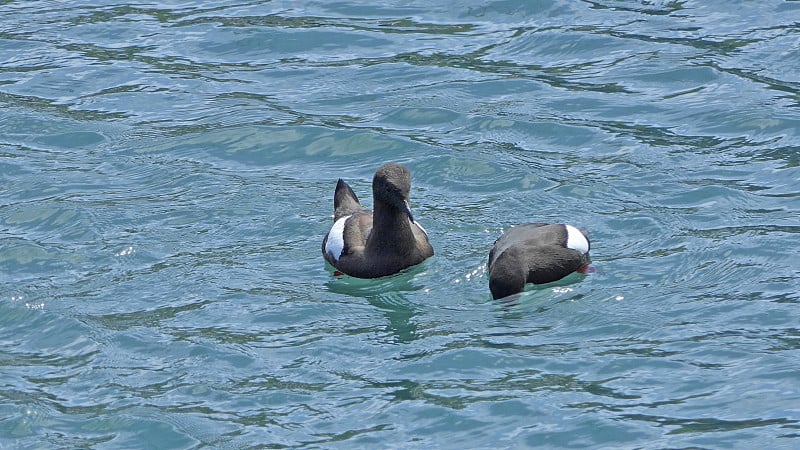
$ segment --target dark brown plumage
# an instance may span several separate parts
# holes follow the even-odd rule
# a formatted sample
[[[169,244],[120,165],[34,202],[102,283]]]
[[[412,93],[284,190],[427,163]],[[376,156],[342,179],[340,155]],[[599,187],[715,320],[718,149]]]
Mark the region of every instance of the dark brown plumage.
[[[489,254],[488,266],[490,291],[496,300],[522,291],[526,283],[542,284],[558,280],[577,270],[588,263],[590,243],[585,233],[572,226],[563,224],[554,224],[532,223],[513,227],[496,240]]]
[[[410,173],[405,166],[395,163],[388,163],[378,169],[373,179],[374,210],[363,208],[354,192],[343,180],[339,179],[334,196],[334,224],[323,240],[322,251],[324,259],[344,274],[359,278],[376,278],[394,274],[404,269],[420,263],[434,254],[424,228],[415,222],[409,204],[409,195],[411,184]]]

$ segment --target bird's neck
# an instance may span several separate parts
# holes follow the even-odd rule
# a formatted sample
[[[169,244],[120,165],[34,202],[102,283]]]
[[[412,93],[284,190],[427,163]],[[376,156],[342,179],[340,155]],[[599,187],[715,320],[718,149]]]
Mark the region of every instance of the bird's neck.
[[[405,249],[409,248],[408,242],[412,242],[415,240],[410,221],[408,216],[405,212],[393,207],[384,205],[375,205],[373,212],[373,226],[367,243],[367,247],[372,247],[373,250],[380,251],[391,250],[397,252],[401,252]]]

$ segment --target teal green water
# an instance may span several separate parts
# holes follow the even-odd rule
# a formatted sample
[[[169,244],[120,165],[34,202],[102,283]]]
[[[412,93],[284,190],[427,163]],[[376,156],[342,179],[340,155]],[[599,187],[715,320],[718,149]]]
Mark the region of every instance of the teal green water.
[[[0,28],[0,448],[700,448],[798,448],[800,442],[800,1],[597,1],[317,2],[160,2],[131,7],[109,1],[2,2]],[[374,281],[336,278],[320,257],[321,240],[332,223],[332,196],[337,177],[345,178],[368,206],[372,173],[384,161],[401,161],[413,172],[412,205],[437,254],[405,274]],[[594,272],[530,289],[514,304],[492,301],[484,266],[490,245],[510,225],[535,221],[567,222],[590,230]]]

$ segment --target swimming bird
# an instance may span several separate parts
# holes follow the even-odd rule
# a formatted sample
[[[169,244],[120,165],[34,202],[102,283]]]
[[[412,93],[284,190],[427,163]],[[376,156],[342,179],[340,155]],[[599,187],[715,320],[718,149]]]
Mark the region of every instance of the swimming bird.
[[[334,224],[323,240],[322,251],[324,259],[342,273],[359,278],[376,278],[391,275],[422,262],[434,253],[425,230],[413,217],[409,202],[411,179],[409,170],[399,163],[386,163],[375,172],[372,184],[374,209],[369,210],[362,207],[356,195],[347,183],[339,178],[334,195]]]
[[[590,244],[587,234],[571,225],[561,224],[530,223],[512,227],[496,240],[489,254],[488,265],[490,291],[495,300],[523,291],[526,283],[542,284],[558,280],[580,269],[588,263]]]

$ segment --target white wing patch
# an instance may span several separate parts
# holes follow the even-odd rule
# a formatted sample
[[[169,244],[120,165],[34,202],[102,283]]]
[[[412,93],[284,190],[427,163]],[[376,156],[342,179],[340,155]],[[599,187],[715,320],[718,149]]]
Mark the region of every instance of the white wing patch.
[[[428,236],[427,232],[419,222],[415,221],[413,223],[427,236]]]
[[[346,221],[352,216],[348,215],[337,220],[329,231],[325,249],[326,253],[332,256],[336,262],[340,258],[344,248],[344,230]]]
[[[566,244],[567,248],[573,249],[583,254],[588,253],[589,249],[589,243],[585,236],[575,227],[569,224],[565,225],[567,232],[567,242]]]

